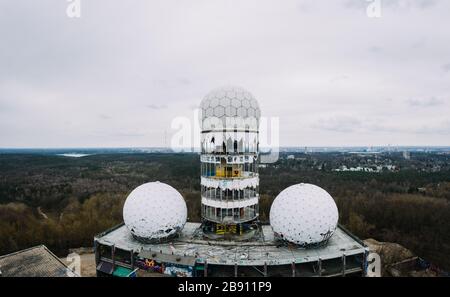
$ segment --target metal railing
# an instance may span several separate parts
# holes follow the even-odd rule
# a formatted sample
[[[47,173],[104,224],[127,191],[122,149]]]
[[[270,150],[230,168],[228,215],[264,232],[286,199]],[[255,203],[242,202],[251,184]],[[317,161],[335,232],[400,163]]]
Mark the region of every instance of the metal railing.
[[[240,193],[235,193],[231,192],[231,193],[218,189],[220,190],[216,190],[210,189],[212,190],[202,190],[201,197],[217,201],[231,202],[236,201],[244,201],[250,199],[259,197],[258,191],[249,189],[245,189]]]

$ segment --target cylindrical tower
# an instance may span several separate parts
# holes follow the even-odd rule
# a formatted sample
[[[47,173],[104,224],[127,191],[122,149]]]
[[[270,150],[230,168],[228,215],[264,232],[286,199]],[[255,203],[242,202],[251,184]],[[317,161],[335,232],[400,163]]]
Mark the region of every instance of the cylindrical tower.
[[[251,237],[257,229],[259,193],[258,159],[259,149],[259,127],[260,111],[257,101],[248,91],[238,87],[225,87],[211,91],[203,100],[201,104],[201,190],[203,233],[210,238],[232,237],[236,239],[243,239]]]

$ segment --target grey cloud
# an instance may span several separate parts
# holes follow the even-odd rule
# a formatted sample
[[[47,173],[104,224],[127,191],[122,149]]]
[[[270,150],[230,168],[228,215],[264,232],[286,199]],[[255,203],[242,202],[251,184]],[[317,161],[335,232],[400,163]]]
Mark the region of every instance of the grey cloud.
[[[339,76],[332,77],[330,80],[331,83],[336,83],[336,82],[348,80],[350,77],[347,75],[337,75]]]
[[[343,1],[343,6],[349,8],[354,8],[363,9],[367,8],[369,2],[368,2],[365,0],[347,0]]]
[[[108,115],[104,114],[100,114],[99,117],[100,119],[104,120],[108,120],[112,119],[112,117]]]
[[[179,78],[177,81],[179,84],[188,85],[192,83],[191,80],[190,80],[187,78]]]
[[[435,6],[438,2],[438,0],[422,0],[418,1],[418,3],[419,7],[423,8],[427,8]]]
[[[349,116],[336,116],[329,118],[320,120],[316,123],[312,125],[313,128],[318,129],[339,132],[354,132],[360,129],[362,125],[361,121],[355,117]]]
[[[416,41],[415,41],[411,44],[411,48],[414,49],[420,49],[427,45],[427,38],[424,37],[420,39]]]
[[[391,134],[396,133],[404,133],[408,132],[406,131],[402,128],[391,124],[387,124],[380,122],[371,122],[366,124],[364,128],[366,133],[387,133]]]
[[[446,72],[450,72],[450,63],[446,64],[445,63],[442,67],[443,71]]]
[[[421,123],[413,124],[409,126],[402,125],[401,123],[395,124],[389,124],[375,123],[369,124],[364,127],[364,131],[371,132],[395,134],[423,134],[429,135],[430,134],[436,134],[441,135],[450,134],[450,121],[441,121],[440,123],[436,124]]]
[[[381,2],[382,8],[408,9],[413,8],[426,9],[431,8],[437,5],[441,1],[435,0],[380,0]],[[344,7],[351,8],[360,8],[358,9],[365,8],[371,3],[367,0],[343,0]]]
[[[171,0],[142,1],[138,0],[83,0],[82,19],[69,19],[65,14],[67,0],[23,0],[19,1],[0,1],[0,66],[0,147],[21,146],[159,146],[163,144],[163,130],[171,134],[171,120],[178,116],[190,117],[204,96],[213,88],[228,84],[242,85],[255,95],[265,116],[280,117],[282,145],[337,145],[403,143],[434,145],[450,141],[441,134],[446,126],[434,123],[435,118],[447,118],[450,113],[448,75],[450,45],[446,39],[450,25],[450,1],[383,1],[386,14],[377,22],[364,17],[368,2],[364,0],[301,0],[251,0],[230,2],[226,0],[188,2]],[[150,127],[155,132],[141,131],[140,127]],[[435,99],[427,99],[424,94],[435,94]],[[430,133],[413,134],[421,129]],[[379,98],[404,98],[388,101]]]
[[[446,120],[434,124],[418,122],[410,125],[406,125],[403,123],[389,123],[377,122],[373,119],[369,119],[362,121],[355,117],[335,117],[324,120],[322,120],[311,126],[316,129],[340,133],[357,133],[358,135],[367,134],[386,134],[395,135],[399,134],[420,135],[431,135],[429,134],[445,135],[450,134],[450,121]]]
[[[145,136],[145,133],[134,133],[130,132],[132,133],[124,132],[121,132],[112,134],[113,136],[124,137],[140,137]]]
[[[369,52],[374,53],[380,53],[382,50],[382,48],[378,46],[373,46],[369,47]]]
[[[150,104],[146,106],[148,107],[147,108],[151,109],[156,110],[166,109],[167,107],[167,105],[163,104],[164,105]]]
[[[424,125],[412,131],[418,134],[433,134],[446,135],[450,134],[450,121],[446,120],[447,121],[442,121],[441,123],[434,125]]]
[[[415,107],[432,107],[442,105],[444,104],[444,101],[435,97],[430,97],[432,98],[424,99],[410,99],[406,101],[408,105]]]

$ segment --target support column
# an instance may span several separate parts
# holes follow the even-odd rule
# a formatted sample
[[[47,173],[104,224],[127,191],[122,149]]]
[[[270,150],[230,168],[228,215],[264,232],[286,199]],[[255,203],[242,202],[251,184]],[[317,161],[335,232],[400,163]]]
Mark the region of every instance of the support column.
[[[100,256],[99,245],[97,241],[95,239],[94,244],[94,248],[95,260],[96,266],[98,265],[100,260]]]
[[[365,278],[367,275],[367,270],[368,266],[367,259],[368,252],[366,250],[363,255],[362,264],[362,271],[363,271],[362,273]]]
[[[292,275],[292,277],[295,277],[296,275],[296,268],[295,261],[291,263]]]
[[[320,257],[318,260],[318,271],[319,269],[318,274],[320,276],[322,276],[322,260]]]
[[[345,277],[346,269],[346,257],[345,253],[343,253],[342,258],[342,276]]]
[[[112,260],[113,272],[115,269],[115,245],[112,245],[111,250],[111,256]]]

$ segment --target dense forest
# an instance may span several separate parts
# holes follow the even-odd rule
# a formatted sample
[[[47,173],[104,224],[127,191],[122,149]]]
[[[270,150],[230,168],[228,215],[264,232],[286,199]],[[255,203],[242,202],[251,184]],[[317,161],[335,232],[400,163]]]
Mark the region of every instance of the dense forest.
[[[52,155],[12,154],[0,154],[0,254],[6,253],[43,243],[58,254],[63,255],[69,248],[92,245],[94,235],[122,221],[122,207],[128,193],[142,183],[158,180],[170,184],[182,193],[187,202],[190,221],[200,221],[200,207],[199,156],[195,154],[105,154],[74,158]],[[325,189],[335,198],[339,211],[341,223],[362,239],[371,237],[381,241],[397,242],[444,269],[450,270],[450,155],[421,154],[413,155],[410,160],[403,160],[400,155],[390,154],[376,157],[334,153],[316,153],[312,154],[297,154],[292,158],[283,157],[276,163],[260,169],[260,218],[264,223],[268,221],[270,206],[273,200],[280,191],[293,184],[303,182],[316,184]],[[371,166],[384,163],[395,164],[397,169],[378,172],[340,172],[333,170],[341,166]]]

